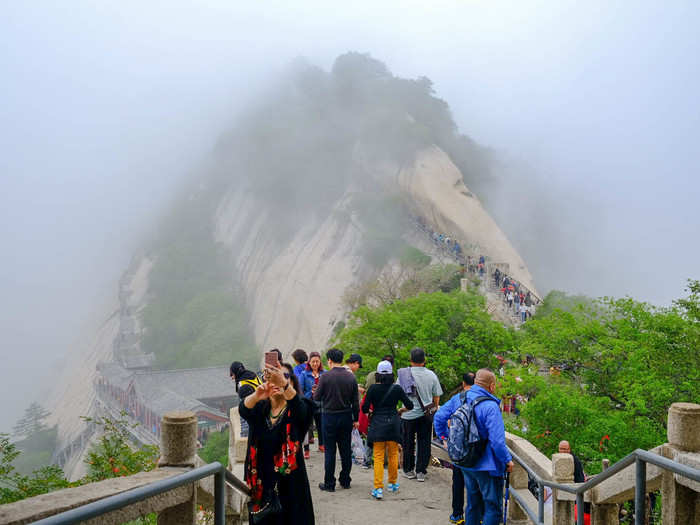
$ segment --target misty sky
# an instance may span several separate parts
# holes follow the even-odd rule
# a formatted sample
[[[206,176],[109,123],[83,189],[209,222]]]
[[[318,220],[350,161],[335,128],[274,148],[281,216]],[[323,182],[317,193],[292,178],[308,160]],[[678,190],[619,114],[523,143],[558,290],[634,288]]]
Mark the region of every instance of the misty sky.
[[[0,378],[0,430],[9,429],[33,396],[41,394],[68,350],[88,343],[97,323],[107,315],[120,273],[183,177],[197,170],[218,136],[287,63],[299,55],[327,69],[337,55],[350,50],[372,53],[400,77],[431,77],[439,96],[449,102],[461,131],[497,151],[523,177],[533,177],[551,192],[562,240],[533,272],[541,291],[557,288],[594,295],[629,295],[664,305],[682,294],[686,277],[700,278],[698,259],[700,136],[699,2],[517,1],[383,2],[306,2],[291,9],[286,2],[242,3],[224,0],[189,2],[3,2],[0,8],[0,227],[2,254],[0,261],[0,332],[2,336]]]

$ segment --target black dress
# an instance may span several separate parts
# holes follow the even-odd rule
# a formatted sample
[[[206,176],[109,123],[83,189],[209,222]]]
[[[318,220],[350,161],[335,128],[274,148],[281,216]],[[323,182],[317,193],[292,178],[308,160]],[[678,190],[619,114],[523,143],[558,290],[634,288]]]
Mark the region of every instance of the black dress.
[[[271,405],[269,400],[258,402],[253,409],[248,409],[242,400],[239,407],[240,414],[248,423],[250,428],[245,466],[245,479],[252,493],[252,500],[266,500],[276,485],[283,511],[264,521],[265,525],[314,525],[314,514],[308,478],[305,466],[301,443],[309,427],[313,414],[313,406],[309,400],[297,396],[287,401],[285,413],[276,424],[272,425],[269,418]],[[280,455],[282,450],[295,450],[294,454],[284,462],[284,466],[280,468]],[[291,468],[291,472],[283,475],[279,471]]]

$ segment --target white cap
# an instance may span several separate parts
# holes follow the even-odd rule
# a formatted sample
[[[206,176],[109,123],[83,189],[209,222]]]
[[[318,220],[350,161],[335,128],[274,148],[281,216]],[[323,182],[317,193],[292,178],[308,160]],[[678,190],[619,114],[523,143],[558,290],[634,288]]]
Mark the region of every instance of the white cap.
[[[377,369],[377,373],[382,374],[391,374],[392,372],[392,365],[389,361],[385,360],[378,362]]]

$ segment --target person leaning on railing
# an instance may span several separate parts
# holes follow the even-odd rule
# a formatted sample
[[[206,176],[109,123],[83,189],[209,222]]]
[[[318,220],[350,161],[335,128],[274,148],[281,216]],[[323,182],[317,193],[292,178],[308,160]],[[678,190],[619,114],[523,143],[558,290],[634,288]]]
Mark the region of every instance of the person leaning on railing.
[[[299,395],[299,383],[291,365],[281,364],[274,368],[267,367],[264,374],[265,382],[242,401],[239,408],[241,416],[248,422],[250,429],[247,452],[244,470],[246,483],[251,491],[251,501],[249,505],[250,523],[270,525],[314,525],[313,507],[302,447],[302,442],[312,420],[313,408],[311,401]]]

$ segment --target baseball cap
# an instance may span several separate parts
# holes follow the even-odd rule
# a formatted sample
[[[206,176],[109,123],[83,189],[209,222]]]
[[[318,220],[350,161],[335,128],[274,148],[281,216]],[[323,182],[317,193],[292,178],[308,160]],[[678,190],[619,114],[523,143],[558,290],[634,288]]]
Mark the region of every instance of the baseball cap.
[[[355,363],[355,362],[359,363],[361,369],[362,367],[362,358],[359,354],[355,353],[353,353],[347,358],[346,363]]]
[[[377,373],[380,374],[391,374],[393,370],[392,371],[392,366],[390,362],[385,360],[378,362],[377,369]]]

